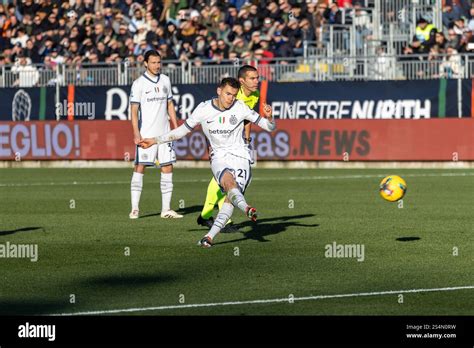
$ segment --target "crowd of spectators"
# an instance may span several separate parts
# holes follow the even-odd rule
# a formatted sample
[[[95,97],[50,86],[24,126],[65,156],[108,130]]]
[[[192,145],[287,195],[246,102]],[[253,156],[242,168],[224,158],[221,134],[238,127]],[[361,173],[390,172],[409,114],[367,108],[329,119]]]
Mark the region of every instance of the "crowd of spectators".
[[[265,63],[283,57],[298,57],[304,54],[304,41],[310,42],[315,48],[322,48],[329,42],[328,31],[322,29],[333,26],[333,35],[341,35],[343,49],[349,46],[351,40],[355,40],[356,49],[362,48],[374,32],[374,23],[370,7],[374,2],[363,0],[270,0],[265,1],[249,0],[103,0],[4,0],[0,7],[0,65],[14,64],[18,70],[34,64],[44,63],[48,67],[54,68],[58,64],[77,65],[122,62],[126,61],[132,65],[141,62],[147,49],[157,49],[165,60],[192,61],[197,65],[205,61],[209,64],[218,64],[224,61],[257,59]],[[435,28],[430,18],[418,18],[416,26],[414,39],[399,51],[405,61],[421,59],[414,54],[426,54],[424,59],[446,65],[455,75],[459,61],[459,53],[474,52],[474,0],[442,0],[442,28]],[[401,15],[407,8],[396,8],[404,3],[396,0],[384,0],[384,5],[388,10],[383,13],[382,22],[396,22],[401,27],[407,23]],[[353,25],[356,29],[355,37],[347,36],[347,25]],[[377,54],[384,55],[384,50],[380,49]]]
[[[225,1],[195,0],[72,0],[68,1],[52,0],[5,0],[7,4],[0,4],[0,64],[20,63],[22,56],[32,63],[44,63],[48,65],[128,61],[132,64],[141,61],[145,52],[150,49],[158,49],[164,59],[185,61],[197,58],[218,63],[227,59],[271,59],[275,57],[288,57],[303,56],[303,41],[315,42],[324,40],[321,28],[326,24],[350,24],[354,20],[359,25],[368,25],[368,14],[361,9],[363,0],[291,0],[263,1],[229,0]]]
[[[426,61],[428,64],[428,69],[424,68],[417,73],[427,74],[431,76],[448,77],[459,77],[462,73],[462,66],[460,53],[474,53],[474,1],[468,0],[443,0],[442,5],[442,28],[437,28],[427,19],[422,17],[418,19],[415,34],[411,43],[404,47],[402,61]]]

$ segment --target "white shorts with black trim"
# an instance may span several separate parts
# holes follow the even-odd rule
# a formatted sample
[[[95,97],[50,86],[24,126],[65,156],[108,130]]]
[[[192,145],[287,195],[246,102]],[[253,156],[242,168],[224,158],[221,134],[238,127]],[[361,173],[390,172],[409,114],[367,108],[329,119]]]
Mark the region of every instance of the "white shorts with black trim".
[[[217,182],[221,188],[221,191],[223,191],[220,181],[225,172],[227,171],[234,176],[236,182],[242,193],[245,193],[245,191],[250,184],[252,177],[250,162],[249,160],[244,158],[233,155],[229,153],[222,157],[216,158],[211,158],[211,169],[214,177]]]
[[[173,143],[171,142],[160,144],[161,145],[155,144],[148,148],[144,149],[138,146],[136,148],[135,164],[138,164],[148,166],[157,166],[162,167],[176,162],[176,156]]]

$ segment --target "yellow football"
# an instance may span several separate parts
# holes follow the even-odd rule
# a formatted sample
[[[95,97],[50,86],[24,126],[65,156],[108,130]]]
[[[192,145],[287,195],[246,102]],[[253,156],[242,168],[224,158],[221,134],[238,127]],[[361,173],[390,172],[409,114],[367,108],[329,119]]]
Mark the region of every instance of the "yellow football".
[[[379,189],[381,197],[388,201],[393,202],[397,201],[403,198],[407,190],[407,185],[404,179],[397,175],[391,175],[386,177],[381,181]]]

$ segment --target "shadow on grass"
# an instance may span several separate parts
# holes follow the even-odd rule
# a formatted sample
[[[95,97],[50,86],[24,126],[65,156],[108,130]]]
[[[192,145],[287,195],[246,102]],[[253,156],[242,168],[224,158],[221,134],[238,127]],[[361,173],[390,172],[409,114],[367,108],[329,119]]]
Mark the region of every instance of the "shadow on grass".
[[[142,286],[155,285],[162,283],[170,283],[175,282],[178,278],[171,274],[131,274],[127,275],[116,275],[98,276],[87,279],[82,282],[84,285],[96,287],[119,287],[128,288],[132,286],[138,287]]]
[[[23,227],[25,228],[20,228],[12,230],[0,231],[0,236],[9,235],[14,234],[20,232],[27,232],[40,230],[44,231],[44,228],[42,227]]]
[[[249,221],[233,225],[231,231],[239,232],[243,234],[243,238],[227,241],[215,243],[215,245],[222,244],[233,243],[246,240],[254,240],[260,242],[269,242],[269,240],[264,237],[281,233],[285,231],[290,227],[306,227],[310,228],[319,227],[319,224],[304,224],[299,222],[299,220],[316,216],[314,214],[305,214],[301,215],[287,216],[280,217],[261,219],[256,223]],[[251,230],[247,232],[240,231],[240,229],[246,228],[250,226]]]
[[[56,313],[67,307],[69,303],[65,300],[58,302],[49,301],[41,299],[35,300],[16,300],[0,299],[0,315],[34,315]]]
[[[197,205],[193,206],[187,207],[177,210],[175,210],[179,213],[184,215],[189,214],[195,213],[197,212],[201,212],[203,208],[203,206]]]
[[[177,213],[184,215],[190,214],[194,213],[199,212],[202,210],[202,206],[195,205],[195,206],[188,207],[176,210]],[[156,216],[160,216],[161,212],[156,212],[154,213],[148,213],[144,215],[140,216],[140,218],[147,218]]]
[[[405,242],[420,240],[422,238],[418,237],[400,237],[395,239],[398,241]]]

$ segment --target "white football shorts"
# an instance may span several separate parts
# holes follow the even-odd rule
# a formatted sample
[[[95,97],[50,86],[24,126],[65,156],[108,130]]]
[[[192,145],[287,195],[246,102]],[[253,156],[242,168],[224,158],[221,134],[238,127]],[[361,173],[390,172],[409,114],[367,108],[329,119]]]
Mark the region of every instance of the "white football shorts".
[[[144,149],[138,146],[136,148],[135,164],[138,164],[148,166],[158,166],[160,167],[171,164],[176,162],[176,156],[173,144],[172,142],[161,144],[155,144],[148,148]]]
[[[233,155],[229,153],[222,157],[216,158],[212,158],[211,163],[211,168],[213,175],[215,179],[218,183],[223,192],[222,187],[220,184],[220,180],[223,174],[227,171],[231,173],[234,177],[242,193],[244,193],[251,181],[252,176],[250,162],[249,160],[244,158]]]

